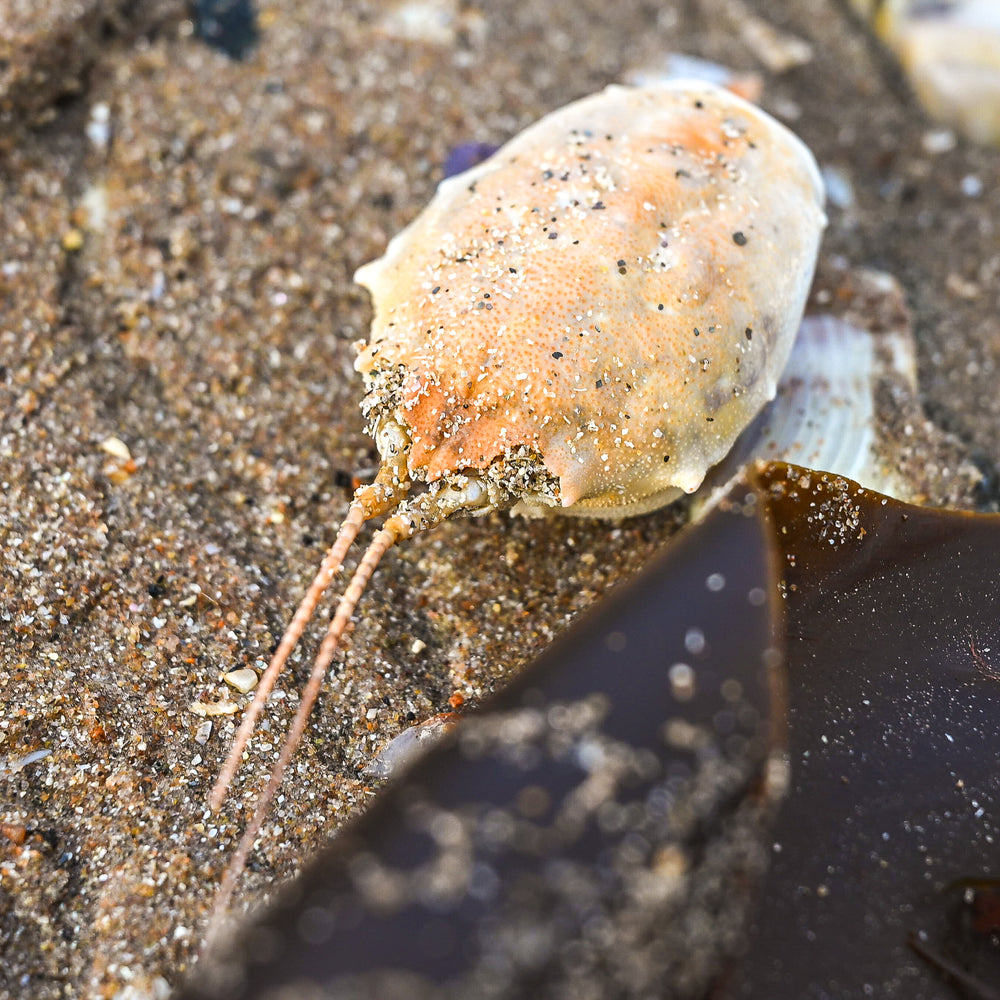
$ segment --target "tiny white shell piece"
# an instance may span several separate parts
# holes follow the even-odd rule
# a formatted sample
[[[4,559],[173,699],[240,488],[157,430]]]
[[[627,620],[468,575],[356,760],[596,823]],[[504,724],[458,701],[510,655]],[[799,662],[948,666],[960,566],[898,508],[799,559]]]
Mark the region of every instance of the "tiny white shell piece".
[[[43,749],[34,751],[28,753],[19,758],[12,758],[0,761],[0,777],[7,777],[15,774],[34,763],[51,755],[53,751],[50,749]]]
[[[372,291],[375,309],[370,343],[356,363],[372,384],[380,373],[397,372],[399,382],[387,407],[411,440],[406,460],[411,478],[429,481],[488,466],[526,448],[559,483],[558,500],[565,512],[618,516],[655,508],[683,491],[691,493],[774,392],[800,320],[824,222],[822,182],[814,159],[800,140],[764,112],[727,91],[702,82],[678,81],[652,88],[613,87],[557,111],[530,127],[476,168],[444,182],[426,210],[390,243],[384,256],[360,269],[355,278]]]
[[[763,91],[763,80],[759,75],[751,73],[738,73],[723,65],[682,53],[671,52],[661,55],[653,61],[635,66],[624,73],[623,82],[631,86],[646,87],[666,85],[675,80],[684,81],[698,80],[724,88],[750,101],[758,101]]]

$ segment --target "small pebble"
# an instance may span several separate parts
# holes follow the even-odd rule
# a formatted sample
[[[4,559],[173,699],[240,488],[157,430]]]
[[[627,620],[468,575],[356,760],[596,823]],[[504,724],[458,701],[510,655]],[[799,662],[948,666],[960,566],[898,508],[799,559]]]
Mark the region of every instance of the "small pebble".
[[[379,23],[380,30],[391,37],[403,40],[450,48],[455,44],[460,21],[459,7],[455,0],[398,0],[394,3],[387,4]]]
[[[27,829],[22,824],[16,823],[0,823],[0,834],[15,845],[20,845],[24,843],[27,835]]]
[[[827,165],[822,168],[821,172],[826,190],[828,202],[839,209],[847,209],[854,204],[854,192],[852,183],[848,172],[841,168]]]
[[[224,674],[222,679],[230,686],[244,694],[248,693],[254,689],[258,682],[258,677],[255,671],[249,668],[243,668]]]
[[[782,74],[811,62],[815,56],[812,46],[803,39],[780,30],[763,19],[756,16],[741,4],[738,4],[740,32],[744,43],[771,73]]]
[[[84,238],[82,231],[77,228],[71,228],[64,233],[61,241],[63,249],[69,252],[75,252],[80,250],[83,246]]]
[[[975,198],[982,195],[984,188],[983,183],[980,177],[974,174],[969,174],[962,178],[960,184],[960,188],[962,192],[966,197]]]
[[[977,283],[968,280],[953,272],[948,274],[945,284],[948,291],[957,297],[968,300],[975,300],[981,293],[981,288]]]
[[[926,131],[922,136],[921,143],[923,149],[927,154],[935,155],[951,151],[956,147],[956,136],[953,130],[945,128],[937,128]]]
[[[85,128],[86,135],[93,145],[99,149],[106,149],[109,142],[111,133],[110,118],[110,108],[107,102],[97,102],[91,109],[90,119]]]

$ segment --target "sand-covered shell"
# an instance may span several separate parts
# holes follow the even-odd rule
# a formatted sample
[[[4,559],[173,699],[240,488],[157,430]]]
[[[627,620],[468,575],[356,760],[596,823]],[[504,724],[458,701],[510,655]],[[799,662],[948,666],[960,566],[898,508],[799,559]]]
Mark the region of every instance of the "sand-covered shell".
[[[409,477],[419,482],[501,471],[518,479],[513,496],[528,513],[558,505],[562,512],[620,516],[654,508],[696,487],[774,392],[802,314],[824,223],[822,184],[814,159],[801,141],[767,114],[724,89],[700,82],[678,81],[654,87],[612,87],[556,111],[522,132],[487,161],[441,184],[429,206],[390,243],[384,256],[359,269],[355,279],[371,291],[375,305],[370,341],[356,360],[369,388],[364,405],[381,452],[403,448]]]

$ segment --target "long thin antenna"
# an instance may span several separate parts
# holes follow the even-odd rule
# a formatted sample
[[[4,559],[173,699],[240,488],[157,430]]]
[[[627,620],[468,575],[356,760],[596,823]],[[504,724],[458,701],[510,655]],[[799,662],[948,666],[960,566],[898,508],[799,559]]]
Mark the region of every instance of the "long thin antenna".
[[[219,773],[209,798],[209,809],[215,813],[221,807],[259,717],[272,690],[291,653],[313,615],[318,604],[344,559],[365,521],[394,508],[408,488],[408,482],[400,476],[400,469],[383,465],[375,481],[358,490],[333,544],[326,554],[316,575],[289,624],[257,686],[253,700],[247,708],[228,755]]]
[[[397,515],[389,519],[384,527],[375,534],[343,595],[320,647],[296,714],[267,784],[257,800],[254,813],[227,867],[213,905],[206,941],[210,943],[220,928],[234,890],[265,819],[268,808],[281,784],[287,766],[302,737],[309,715],[318,695],[324,677],[354,611],[375,569],[386,552],[398,541],[409,536],[414,528],[408,518]]]

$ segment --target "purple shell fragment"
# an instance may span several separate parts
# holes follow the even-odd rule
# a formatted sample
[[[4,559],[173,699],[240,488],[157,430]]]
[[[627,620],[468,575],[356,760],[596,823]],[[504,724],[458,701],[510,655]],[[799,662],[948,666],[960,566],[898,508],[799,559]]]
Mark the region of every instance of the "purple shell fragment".
[[[498,145],[480,142],[466,142],[453,147],[446,158],[443,168],[443,179],[448,178],[464,172],[489,158],[499,147]]]

